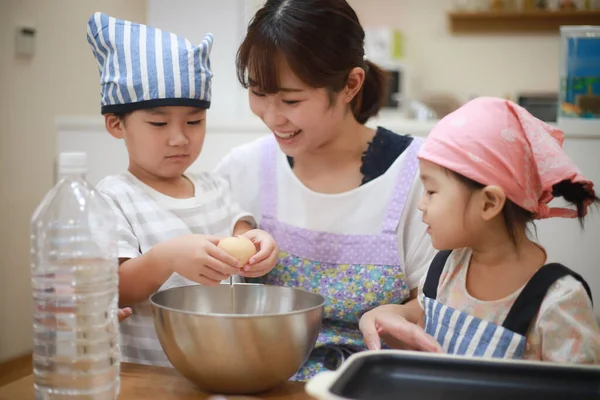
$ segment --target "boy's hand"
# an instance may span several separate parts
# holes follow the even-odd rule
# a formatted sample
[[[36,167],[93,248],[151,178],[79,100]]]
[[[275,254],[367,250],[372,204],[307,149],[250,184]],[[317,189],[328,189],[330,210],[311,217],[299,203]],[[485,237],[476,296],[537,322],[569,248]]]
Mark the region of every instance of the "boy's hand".
[[[119,323],[120,323],[132,315],[132,309],[128,307],[124,308],[119,308],[118,311],[118,319]]]
[[[364,314],[361,318],[359,323],[359,327],[364,337],[367,347],[371,350],[379,350],[381,347],[381,342],[380,335],[386,334],[400,341],[405,347],[408,350],[424,351],[438,353],[442,353],[443,349],[438,342],[418,325],[410,322],[405,319],[402,312],[403,305],[388,304],[378,307]]]
[[[222,281],[233,275],[240,274],[240,269],[239,261],[216,246],[221,238],[196,234],[191,234],[171,239],[156,246],[157,256],[162,264],[170,268],[172,272],[176,272],[186,278],[203,285],[218,285]]]
[[[254,229],[244,233],[242,236],[245,236],[253,242],[257,249],[257,253],[250,258],[247,265],[243,267],[239,274],[242,276],[251,278],[263,276],[273,269],[277,262],[279,257],[279,249],[275,241],[271,235],[264,231],[258,229]]]

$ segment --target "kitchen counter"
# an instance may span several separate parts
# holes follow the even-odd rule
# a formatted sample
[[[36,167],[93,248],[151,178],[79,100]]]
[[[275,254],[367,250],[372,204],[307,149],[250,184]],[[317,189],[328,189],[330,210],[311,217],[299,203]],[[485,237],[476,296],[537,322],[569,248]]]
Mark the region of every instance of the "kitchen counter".
[[[174,369],[136,364],[121,363],[121,386],[119,399],[128,400],[206,400],[211,396],[201,392],[197,387],[179,374]],[[262,399],[277,400],[311,400],[304,390],[304,384],[299,382],[288,382],[269,392],[251,396],[227,396],[227,400],[258,400]],[[0,400],[34,400],[33,383],[33,375],[25,377],[0,388]]]

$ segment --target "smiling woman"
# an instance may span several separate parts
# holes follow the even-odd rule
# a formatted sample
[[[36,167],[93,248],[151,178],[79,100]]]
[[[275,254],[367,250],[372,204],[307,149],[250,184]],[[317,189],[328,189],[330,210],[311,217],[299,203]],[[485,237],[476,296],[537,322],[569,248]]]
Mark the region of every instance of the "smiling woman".
[[[434,253],[416,205],[423,190],[418,178],[416,154],[421,145],[421,139],[396,134],[382,127],[372,130],[363,124],[377,114],[385,97],[385,76],[379,67],[365,59],[363,45],[365,36],[356,14],[345,0],[268,0],[250,22],[246,37],[239,49],[237,58],[238,78],[248,92],[251,109],[274,135],[232,150],[219,165],[216,170],[230,183],[234,200],[258,217],[260,227],[273,235],[281,249],[278,265],[259,282],[296,287],[322,294],[327,299],[323,324],[315,350],[293,379],[304,380],[324,369],[335,369],[349,354],[366,348],[358,324],[360,316],[376,306],[387,303],[409,303],[405,307],[414,307],[415,290]]]
[[[387,77],[379,67],[366,59],[363,47],[364,39],[364,31],[351,7],[344,1],[333,2],[327,10],[311,9],[310,1],[300,7],[293,1],[285,1],[272,4],[268,3],[256,14],[249,27],[247,37],[239,48],[237,60],[238,78],[244,87],[251,87],[272,95],[281,92],[293,95],[308,88],[326,88],[331,105],[337,100],[335,95],[340,93],[348,84],[352,86],[347,100],[358,123],[364,123],[378,112],[383,103]],[[290,82],[291,86],[281,80],[286,68],[303,84],[298,86]],[[356,67],[363,71],[360,79],[354,78],[349,82],[349,72]],[[299,18],[301,12],[311,23],[307,24],[305,19]],[[287,104],[295,104],[294,99]]]

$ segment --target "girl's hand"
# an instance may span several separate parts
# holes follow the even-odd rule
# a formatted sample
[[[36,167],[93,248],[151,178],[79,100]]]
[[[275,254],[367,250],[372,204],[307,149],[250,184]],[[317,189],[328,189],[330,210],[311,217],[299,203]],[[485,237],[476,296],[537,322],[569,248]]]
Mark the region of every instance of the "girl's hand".
[[[367,347],[371,350],[377,350],[381,349],[381,342],[380,335],[386,334],[400,341],[405,347],[408,350],[424,351],[436,353],[443,353],[443,350],[437,340],[425,332],[419,325],[410,322],[405,319],[402,312],[402,305],[397,305],[392,304],[380,306],[364,314],[361,318],[359,323],[359,327],[364,337]]]

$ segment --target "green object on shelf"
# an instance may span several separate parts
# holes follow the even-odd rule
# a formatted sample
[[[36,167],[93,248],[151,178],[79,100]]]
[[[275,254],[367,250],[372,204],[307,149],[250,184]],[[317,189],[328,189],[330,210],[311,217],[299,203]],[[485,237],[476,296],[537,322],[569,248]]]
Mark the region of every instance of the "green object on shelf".
[[[402,59],[404,56],[404,43],[403,36],[402,32],[398,30],[394,30],[393,35],[393,52],[392,57],[395,59]]]

